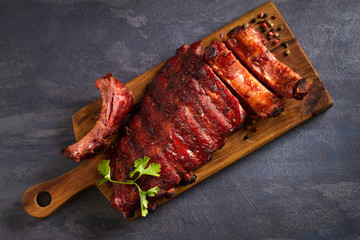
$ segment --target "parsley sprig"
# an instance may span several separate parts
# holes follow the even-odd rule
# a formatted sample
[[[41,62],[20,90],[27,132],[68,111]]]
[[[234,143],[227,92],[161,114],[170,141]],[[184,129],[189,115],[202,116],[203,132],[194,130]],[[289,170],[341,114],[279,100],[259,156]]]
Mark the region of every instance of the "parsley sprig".
[[[130,178],[133,178],[137,174],[139,175],[134,179],[126,180],[125,182],[115,181],[110,178],[110,174],[111,170],[109,164],[110,160],[103,160],[98,166],[98,172],[105,177],[96,182],[99,186],[108,181],[114,183],[123,184],[134,185],[138,188],[140,199],[141,213],[144,218],[148,213],[148,200],[145,198],[148,196],[153,197],[159,192],[159,187],[154,187],[145,191],[141,190],[140,186],[136,182],[141,176],[145,175],[149,175],[159,177],[159,173],[161,170],[161,165],[156,163],[152,163],[147,167],[146,167],[150,159],[149,157],[145,156],[142,158],[137,159],[134,163],[134,170],[130,174]]]

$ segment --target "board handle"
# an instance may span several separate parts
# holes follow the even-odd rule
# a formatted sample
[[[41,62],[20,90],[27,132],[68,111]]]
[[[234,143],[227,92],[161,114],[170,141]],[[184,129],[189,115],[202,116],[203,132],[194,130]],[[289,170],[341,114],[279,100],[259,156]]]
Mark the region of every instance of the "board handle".
[[[91,164],[86,164],[90,161],[85,161],[80,166],[58,177],[31,187],[25,191],[22,201],[23,207],[28,214],[37,218],[44,218],[48,217],[75,195],[85,189],[95,184],[97,180],[101,178],[101,177]]]

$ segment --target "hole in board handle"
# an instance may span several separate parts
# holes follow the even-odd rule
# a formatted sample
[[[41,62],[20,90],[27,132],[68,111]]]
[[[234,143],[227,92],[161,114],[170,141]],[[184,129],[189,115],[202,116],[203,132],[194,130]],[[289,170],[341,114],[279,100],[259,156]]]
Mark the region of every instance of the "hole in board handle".
[[[36,196],[36,200],[37,204],[41,207],[45,207],[48,206],[51,202],[52,199],[50,193],[46,192],[41,192]]]

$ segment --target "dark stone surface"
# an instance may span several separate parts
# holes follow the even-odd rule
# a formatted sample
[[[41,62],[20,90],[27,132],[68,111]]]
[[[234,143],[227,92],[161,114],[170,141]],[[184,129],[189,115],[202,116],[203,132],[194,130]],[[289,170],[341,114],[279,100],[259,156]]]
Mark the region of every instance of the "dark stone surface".
[[[360,44],[359,17],[360,1],[274,1],[286,20],[334,99],[335,104],[331,109],[288,133],[161,207],[152,215],[134,222],[126,220],[112,208],[95,186],[80,194],[48,219],[35,219],[25,213],[21,204],[22,195],[27,188],[62,174],[77,166],[73,161],[60,156],[59,149],[74,141],[71,118],[74,112],[100,96],[93,82],[109,71],[124,82],[128,81],[171,56],[179,45],[198,40],[263,3],[264,1],[119,1],[72,1],[68,0],[48,1],[0,1],[0,136],[1,182],[0,229],[1,239],[247,239],[360,239],[360,233],[360,107]]]

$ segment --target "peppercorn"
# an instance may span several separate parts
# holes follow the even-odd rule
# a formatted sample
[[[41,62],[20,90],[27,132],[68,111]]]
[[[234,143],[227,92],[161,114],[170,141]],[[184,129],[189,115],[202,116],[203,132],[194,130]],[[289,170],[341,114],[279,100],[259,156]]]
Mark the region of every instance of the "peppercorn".
[[[278,17],[275,13],[272,17],[272,19],[276,19]]]
[[[268,19],[265,19],[264,22],[268,23],[269,22]]]
[[[250,136],[246,135],[242,138],[245,140],[249,139],[249,137]]]
[[[258,24],[262,24],[264,22],[261,20],[256,23]]]
[[[266,28],[262,28],[262,32],[264,33],[267,32],[268,29]]]
[[[274,25],[272,22],[270,22],[267,24],[271,27],[275,26]]]
[[[241,26],[245,29],[248,28],[248,24],[245,23]]]
[[[273,32],[269,31],[268,34],[268,36],[273,36]]]
[[[273,46],[274,45],[278,44],[278,40],[276,38],[273,42]]]
[[[284,54],[287,56],[291,54],[289,53],[291,53],[289,49],[288,49],[284,51]]]
[[[258,127],[255,126],[253,129],[253,132],[257,132],[258,131]]]
[[[266,28],[267,26],[267,25],[264,21],[261,25],[262,28]]]
[[[283,30],[283,26],[281,26],[277,28],[277,31],[279,31]]]
[[[258,19],[254,18],[251,20],[251,23],[255,23],[257,20]]]
[[[267,40],[271,40],[271,36],[267,36]]]
[[[264,18],[267,18],[268,16],[267,12],[266,14],[265,12],[263,15]]]
[[[284,41],[285,42],[283,42],[280,44],[286,48],[288,48],[288,43]]]
[[[258,17],[261,18],[263,18],[264,14],[265,13],[259,13]]]
[[[281,35],[280,34],[277,38],[279,41],[281,39]]]
[[[274,37],[277,38],[279,35],[279,33],[274,33]]]
[[[274,30],[276,29],[272,28],[269,30],[274,33],[276,31]]]

